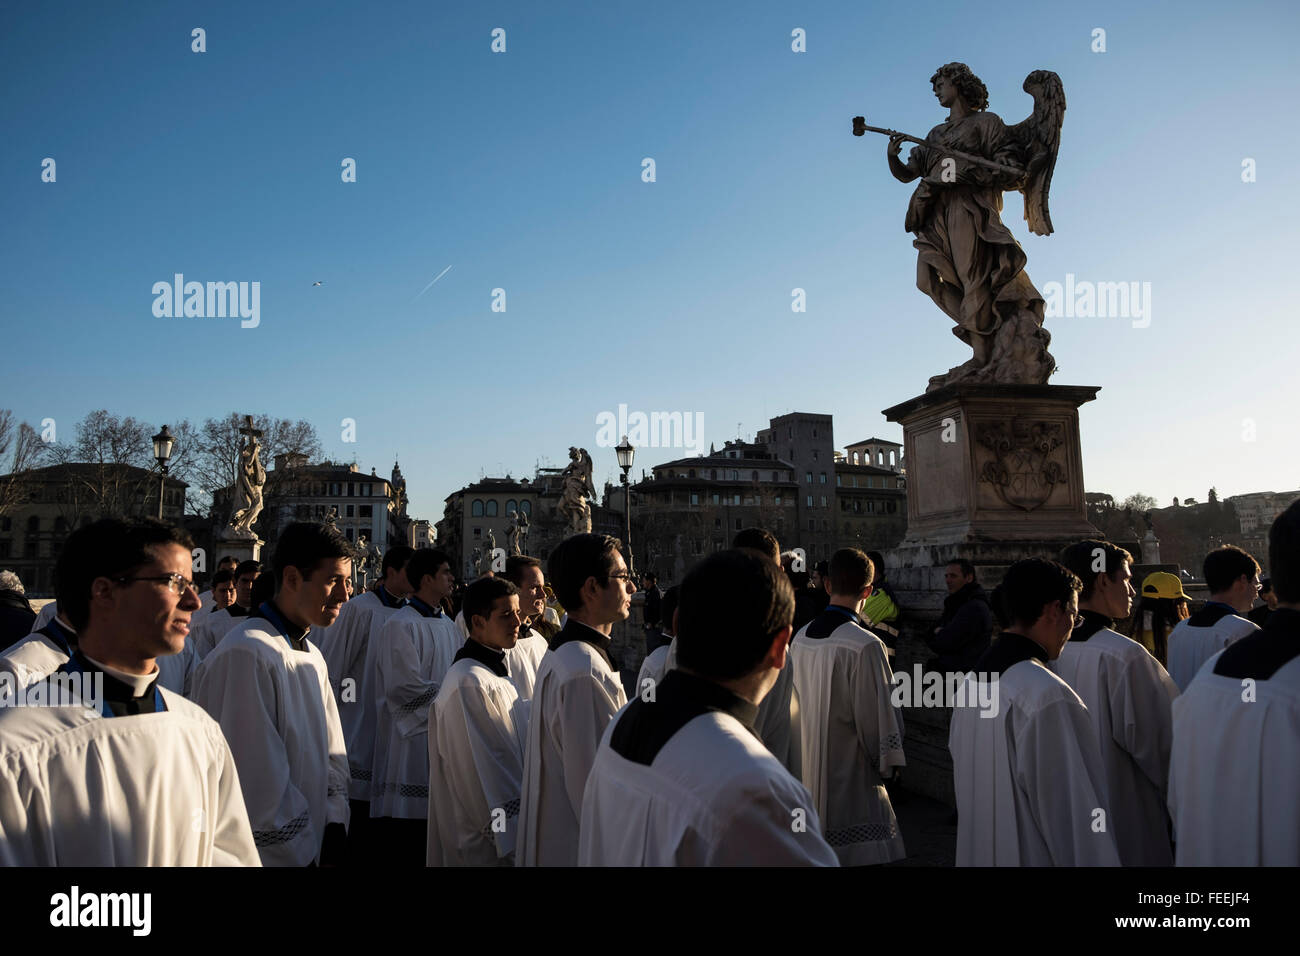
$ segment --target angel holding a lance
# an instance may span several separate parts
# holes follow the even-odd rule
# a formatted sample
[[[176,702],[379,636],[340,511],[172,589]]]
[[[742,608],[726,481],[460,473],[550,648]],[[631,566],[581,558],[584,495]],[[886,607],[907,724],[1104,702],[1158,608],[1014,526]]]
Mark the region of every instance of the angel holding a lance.
[[[1024,271],[1027,256],[1000,217],[1003,191],[1020,190],[1025,196],[1025,215],[1031,231],[1042,236],[1052,232],[1047,200],[1065,105],[1062,83],[1056,73],[1035,70],[1026,80],[1023,88],[1035,98],[1034,112],[1027,120],[1010,128],[989,111],[986,85],[963,63],[948,63],[932,75],[931,82],[940,105],[949,109],[948,119],[931,130],[924,141],[890,130],[866,126],[863,117],[854,118],[854,135],[870,131],[888,134],[887,157],[891,174],[903,184],[920,179],[907,210],[905,229],[915,234],[914,245],[918,252],[917,286],[957,323],[952,332],[975,351],[972,360],[932,379],[928,391],[957,382],[1045,384],[1056,364],[1046,349],[1051,337],[1042,327],[1045,302]],[[905,163],[898,159],[904,138],[917,143]]]

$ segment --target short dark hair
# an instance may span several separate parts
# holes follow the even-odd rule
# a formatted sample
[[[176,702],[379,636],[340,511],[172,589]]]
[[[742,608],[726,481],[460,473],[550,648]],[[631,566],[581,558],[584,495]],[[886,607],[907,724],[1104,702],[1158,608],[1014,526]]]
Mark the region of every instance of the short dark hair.
[[[190,551],[194,548],[193,542],[186,530],[152,519],[137,519],[126,521],[115,518],[104,518],[78,529],[68,536],[57,561],[54,573],[54,587],[59,610],[74,628],[80,630],[88,624],[91,599],[91,585],[99,576],[114,579],[131,575],[133,571],[157,559],[152,549],[172,543]]]
[[[521,586],[524,570],[533,567],[542,568],[541,560],[527,555],[512,555],[507,558],[505,569],[505,578],[517,587]]]
[[[284,571],[293,566],[307,579],[323,560],[352,559],[354,555],[351,545],[338,529],[323,523],[309,522],[295,522],[286,526],[278,538],[272,562],[276,591],[282,586]],[[236,580],[246,572],[245,567],[256,562],[245,562],[236,569]]]
[[[1061,552],[1059,561],[1080,579],[1082,586],[1080,601],[1093,598],[1097,576],[1105,572],[1112,581],[1118,580],[1125,563],[1132,564],[1133,558],[1130,552],[1108,541],[1100,539],[1086,539],[1068,546]],[[1096,571],[1097,557],[1101,557],[1101,569]]]
[[[232,555],[224,555],[218,562],[218,569],[222,565],[228,562],[233,563],[237,566],[240,563],[238,558]]]
[[[825,560],[820,560],[814,566],[814,570],[824,578],[829,575],[829,561]]]
[[[1241,576],[1252,578],[1260,572],[1259,564],[1249,553],[1234,545],[1225,545],[1208,553],[1205,558],[1202,566],[1203,576],[1210,594],[1218,593],[1227,590]]]
[[[234,574],[233,569],[223,569],[218,571],[214,574],[211,585],[215,588],[217,585],[234,581]]]
[[[402,570],[415,552],[414,548],[404,545],[396,545],[384,554],[381,565],[381,575],[386,576],[391,569]]]
[[[832,592],[838,595],[856,595],[873,581],[873,566],[867,555],[857,548],[844,548],[836,551],[828,563],[828,571],[822,573],[829,578]]]
[[[968,576],[972,578],[972,583],[976,582],[975,576],[976,572],[974,564],[966,558],[955,558],[945,563],[945,567],[950,566],[958,566],[963,576]]]
[[[1262,577],[1260,585],[1260,596],[1273,592],[1273,586],[1271,577]]]
[[[1082,582],[1073,572],[1058,562],[1040,558],[1031,558],[1015,562],[1007,571],[1001,584],[995,589],[993,603],[1000,619],[1007,625],[1032,625],[1038,621],[1047,605],[1057,602],[1068,602],[1071,593],[1082,590]]]
[[[1300,499],[1277,517],[1270,528],[1268,537],[1270,572],[1273,588],[1279,601],[1289,604],[1300,602]]]
[[[750,674],[762,661],[778,632],[792,624],[794,612],[794,592],[778,565],[749,549],[733,549],[714,553],[696,564],[681,583],[676,611],[678,623],[678,659],[681,666],[713,680],[730,680]]]
[[[670,629],[674,628],[673,618],[679,604],[680,585],[674,585],[665,591],[661,600],[661,623],[666,625]]]
[[[447,553],[439,549],[418,549],[414,553],[404,566],[404,573],[412,590],[419,592],[424,576],[435,576],[444,564],[452,566],[451,559]]]
[[[506,579],[494,576],[490,578],[480,578],[467,588],[462,606],[466,628],[472,634],[473,630],[473,617],[477,615],[486,618],[490,617],[495,601],[500,598],[518,594],[518,590],[512,582]]]
[[[743,529],[736,534],[732,543],[732,548],[747,548],[758,551],[770,557],[777,564],[781,564],[781,556],[779,544],[775,536],[765,529],[753,527]]]
[[[239,563],[234,570],[234,580],[237,582],[242,577],[248,574],[259,575],[263,567],[258,561],[252,560],[246,560]],[[277,542],[277,553],[280,546]]]
[[[272,600],[275,596],[278,584],[274,575],[268,574],[261,574],[254,582],[250,590],[250,610],[258,608],[262,603]]]
[[[877,582],[882,582],[885,575],[886,566],[883,555],[878,551],[871,550],[866,552],[873,565],[874,571],[873,580]]]
[[[549,558],[546,576],[550,581],[557,597],[566,610],[580,609],[582,605],[581,590],[588,578],[593,577],[607,579],[615,566],[614,556],[622,546],[619,539],[604,534],[582,533],[571,536],[560,543]]]

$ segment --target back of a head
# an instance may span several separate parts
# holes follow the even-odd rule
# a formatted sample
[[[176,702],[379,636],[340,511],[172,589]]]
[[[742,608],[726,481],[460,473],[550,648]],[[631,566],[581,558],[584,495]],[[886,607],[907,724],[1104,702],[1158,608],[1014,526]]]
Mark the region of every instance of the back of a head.
[[[91,585],[96,578],[105,577],[112,579],[129,576],[132,571],[157,559],[154,549],[171,543],[191,551],[194,543],[185,531],[153,519],[137,519],[126,521],[114,518],[105,518],[75,530],[66,540],[55,567],[54,580],[59,612],[77,630],[84,628],[89,619]]]
[[[318,565],[324,560],[352,559],[354,555],[351,545],[339,530],[323,523],[309,522],[295,522],[286,526],[277,540],[272,564],[276,589],[282,586],[284,571],[289,567],[295,567],[305,579],[309,577]],[[250,562],[245,562],[236,570],[236,579],[242,576]]]
[[[843,596],[855,596],[861,592],[863,588],[871,584],[873,579],[873,566],[867,554],[855,548],[846,548],[835,551],[827,565],[825,575],[829,578],[832,594]]]
[[[466,628],[473,632],[473,619],[475,615],[485,618],[490,618],[495,600],[519,593],[515,585],[505,578],[495,576],[490,578],[484,577],[477,580],[467,588],[462,606]]]
[[[581,590],[587,579],[591,577],[605,579],[615,566],[614,555],[622,545],[618,539],[608,535],[591,533],[583,533],[567,537],[552,553],[548,562],[546,577],[551,584],[561,605],[573,611],[582,607]]]
[[[794,595],[788,580],[777,564],[749,549],[733,549],[712,554],[696,564],[680,584],[677,610],[677,653],[679,665],[712,680],[732,680],[750,674],[762,662],[777,634],[794,620]]]
[[[662,626],[666,628],[673,633],[674,614],[679,606],[680,585],[675,585],[665,590],[661,603],[661,616]]]
[[[1069,546],[1062,550],[1058,561],[1079,578],[1082,584],[1081,600],[1090,600],[1094,594],[1097,574],[1105,573],[1114,581],[1126,562],[1132,564],[1132,556],[1127,550],[1102,539],[1085,539]]]
[[[257,575],[261,573],[262,567],[261,563],[251,559],[240,562],[233,571],[234,580],[238,581],[240,578],[250,574]],[[280,545],[277,541],[277,553],[279,549]]]
[[[1290,506],[1274,520],[1269,532],[1269,556],[1270,576],[1278,601],[1285,604],[1300,604],[1300,500]]]
[[[404,566],[404,573],[412,590],[418,592],[425,576],[435,576],[444,564],[451,566],[450,557],[443,551],[439,549],[420,549],[414,551]]]
[[[1258,564],[1252,556],[1241,548],[1231,545],[1226,545],[1208,553],[1204,560],[1202,570],[1206,585],[1211,595],[1228,590],[1242,575],[1252,579],[1260,570]]]
[[[390,570],[402,571],[415,552],[416,549],[405,545],[398,545],[391,548],[383,557],[381,565],[381,575],[386,577]]]
[[[25,594],[25,590],[20,578],[16,573],[10,570],[0,571],[0,591],[10,591],[20,595]]]
[[[778,541],[772,533],[764,529],[756,527],[750,527],[737,532],[732,543],[732,548],[747,548],[758,551],[768,556],[777,564],[783,562]]]
[[[541,568],[541,561],[537,558],[525,555],[513,555],[507,558],[505,569],[505,578],[517,587],[521,586],[523,576],[527,569],[534,567]]]
[[[255,580],[250,591],[250,609],[257,609],[261,604],[273,599],[276,593],[277,583],[275,575],[271,574],[262,574]]]
[[[873,565],[873,580],[878,583],[884,580],[886,568],[884,558],[881,552],[872,550],[866,552]]]
[[[999,617],[1006,626],[1032,626],[1039,618],[1047,605],[1054,602],[1068,602],[1071,593],[1081,591],[1082,583],[1074,573],[1058,562],[1040,558],[1030,558],[1015,563],[1007,571],[1002,582],[995,591],[993,602]]]

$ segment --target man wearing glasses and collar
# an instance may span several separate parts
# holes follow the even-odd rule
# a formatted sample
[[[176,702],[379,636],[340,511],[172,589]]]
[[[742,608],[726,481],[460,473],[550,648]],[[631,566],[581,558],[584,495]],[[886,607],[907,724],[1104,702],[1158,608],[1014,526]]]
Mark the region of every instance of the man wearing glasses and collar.
[[[25,692],[29,703],[39,691],[43,705],[0,709],[0,866],[158,866],[259,865],[234,760],[219,726],[197,706],[162,686],[158,661],[180,652],[199,601],[190,579],[192,541],[185,532],[148,519],[130,523],[106,518],[76,531],[68,539],[58,569],[60,610],[76,629],[77,640],[57,672]]]
[[[555,637],[538,670],[531,707],[523,771],[524,777],[516,860],[519,865],[574,866],[578,860],[579,826],[584,790],[602,734],[615,713],[628,702],[610,658],[612,624],[628,617],[635,587],[615,537],[591,533],[574,535],[562,542],[550,556],[547,575],[568,615],[564,628]]]

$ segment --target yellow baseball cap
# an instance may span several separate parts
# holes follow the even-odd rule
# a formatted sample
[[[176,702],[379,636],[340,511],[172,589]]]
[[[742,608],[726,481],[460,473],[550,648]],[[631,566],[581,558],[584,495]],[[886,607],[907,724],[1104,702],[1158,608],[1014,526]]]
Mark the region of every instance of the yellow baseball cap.
[[[1153,572],[1144,579],[1140,595],[1145,598],[1163,599],[1177,599],[1190,600],[1183,590],[1180,579],[1174,574],[1167,572]]]

